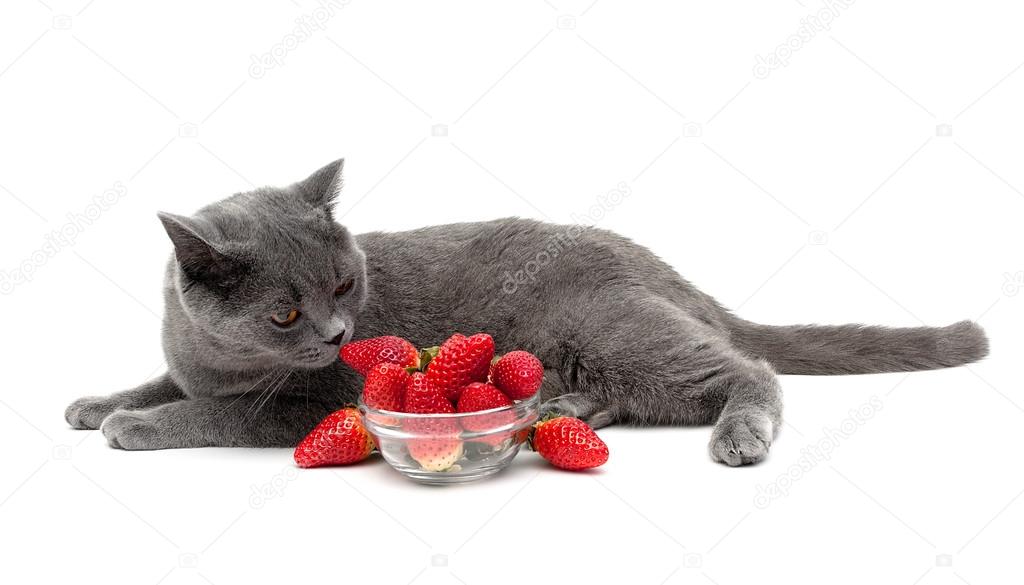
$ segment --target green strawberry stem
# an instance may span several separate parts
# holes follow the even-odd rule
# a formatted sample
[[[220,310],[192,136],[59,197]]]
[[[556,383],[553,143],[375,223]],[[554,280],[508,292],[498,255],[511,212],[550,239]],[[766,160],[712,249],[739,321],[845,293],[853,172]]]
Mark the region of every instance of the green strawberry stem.
[[[432,360],[438,355],[440,348],[439,346],[433,346],[431,347],[420,349],[419,360],[419,366],[416,371],[426,371],[427,367]]]

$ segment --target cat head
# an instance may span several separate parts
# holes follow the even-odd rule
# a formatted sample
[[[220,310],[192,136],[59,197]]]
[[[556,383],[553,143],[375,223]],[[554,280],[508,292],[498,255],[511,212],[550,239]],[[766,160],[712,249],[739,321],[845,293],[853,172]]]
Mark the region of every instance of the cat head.
[[[191,327],[202,331],[218,352],[227,353],[250,365],[275,365],[300,368],[322,368],[336,360],[339,346],[350,340],[356,318],[367,296],[365,256],[350,233],[333,219],[332,208],[341,186],[342,159],[319,169],[308,178],[286,188],[264,188],[236,195],[204,208],[190,218],[162,212],[158,215],[174,246],[175,262],[171,284],[183,310],[178,316],[169,311],[169,318],[187,318]]]

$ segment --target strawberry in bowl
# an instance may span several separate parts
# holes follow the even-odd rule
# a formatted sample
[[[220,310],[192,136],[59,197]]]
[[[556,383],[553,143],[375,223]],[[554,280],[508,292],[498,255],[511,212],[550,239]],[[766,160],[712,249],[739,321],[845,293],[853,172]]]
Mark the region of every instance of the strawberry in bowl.
[[[395,361],[371,366],[368,371],[367,383],[358,405],[369,433],[374,437],[379,451],[388,463],[406,477],[423,483],[434,484],[462,483],[489,476],[505,468],[517,454],[538,419],[539,399],[538,393],[517,402],[487,382],[494,357],[494,342],[488,334],[467,335],[455,334],[439,347],[422,350],[415,366],[408,366],[400,374]],[[402,392],[396,391],[400,379]]]
[[[608,458],[608,449],[583,420],[564,417],[538,422],[540,395],[544,374],[543,363],[531,353],[519,350],[496,357],[494,340],[484,332],[469,336],[456,333],[439,346],[420,350],[401,337],[389,336],[367,339],[347,344],[340,349],[339,358],[365,378],[357,409],[348,407],[333,414],[312,431],[295,452],[296,463],[303,467],[351,464],[366,459],[375,448],[389,464],[407,478],[426,484],[451,484],[472,481],[492,475],[507,467],[525,443],[557,468],[577,471],[602,465]]]

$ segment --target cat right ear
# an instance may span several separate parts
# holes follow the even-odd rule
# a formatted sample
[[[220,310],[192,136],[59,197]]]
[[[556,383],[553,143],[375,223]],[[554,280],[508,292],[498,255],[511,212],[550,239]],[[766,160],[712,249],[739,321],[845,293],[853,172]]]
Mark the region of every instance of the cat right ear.
[[[342,172],[344,164],[344,159],[339,159],[318,170],[304,180],[296,184],[297,188],[305,199],[315,207],[330,210],[342,187]]]
[[[238,274],[240,267],[236,261],[223,254],[197,232],[192,226],[193,219],[164,212],[158,212],[158,216],[174,246],[177,262],[185,273],[196,280],[219,286],[227,285],[232,278]]]

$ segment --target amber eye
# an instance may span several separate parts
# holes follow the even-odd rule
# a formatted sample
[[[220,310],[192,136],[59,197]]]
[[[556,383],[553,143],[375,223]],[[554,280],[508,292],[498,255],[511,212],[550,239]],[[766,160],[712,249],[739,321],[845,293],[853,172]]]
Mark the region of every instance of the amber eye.
[[[275,314],[271,315],[272,322],[281,327],[287,327],[296,321],[301,314],[298,310],[293,309],[288,312],[281,314]]]
[[[354,279],[349,279],[335,289],[335,296],[341,296],[346,294],[352,289],[354,285]]]

